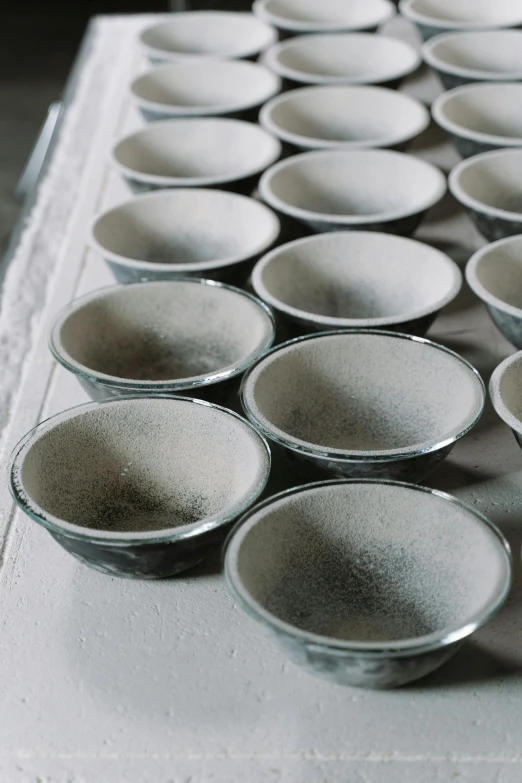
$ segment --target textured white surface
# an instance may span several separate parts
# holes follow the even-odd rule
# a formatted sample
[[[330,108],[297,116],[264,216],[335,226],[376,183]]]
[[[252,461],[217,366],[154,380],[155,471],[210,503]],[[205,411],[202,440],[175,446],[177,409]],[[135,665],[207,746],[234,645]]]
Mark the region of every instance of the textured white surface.
[[[0,581],[0,782],[12,783],[284,783],[461,783],[519,783],[522,778],[522,619],[519,558],[522,526],[522,454],[508,429],[488,408],[485,416],[433,476],[431,483],[468,501],[501,526],[514,547],[517,583],[501,614],[438,673],[415,686],[394,692],[378,693],[342,689],[321,681],[292,666],[253,622],[235,608],[212,564],[175,580],[153,583],[124,581],[93,572],[70,558],[44,531],[13,510],[3,481],[0,490],[1,531],[5,539]],[[6,450],[40,419],[86,399],[74,378],[52,364],[46,346],[46,327],[58,309],[75,295],[113,281],[99,258],[85,249],[86,226],[93,211],[123,200],[129,194],[108,167],[108,152],[116,136],[140,126],[124,95],[128,77],[143,65],[129,47],[133,32],[143,21],[114,19],[100,24],[97,50],[85,68],[85,76],[100,66],[97,91],[89,97],[78,92],[77,124],[61,140],[75,150],[80,129],[89,127],[84,144],[92,151],[86,168],[72,169],[65,151],[53,171],[70,182],[47,187],[47,208],[40,202],[31,221],[32,246],[21,244],[3,304],[2,341],[8,341],[8,360],[14,362],[32,346],[22,382],[2,376],[2,412],[12,395],[11,416],[3,438]],[[428,333],[472,360],[487,380],[494,367],[513,350],[489,320],[483,305],[466,288]],[[482,242],[462,211],[448,196],[436,209],[417,235],[440,246],[462,264]],[[457,160],[449,147],[434,134],[421,153],[447,170]],[[408,90],[417,96],[435,95],[434,84],[417,80]],[[69,214],[67,228],[61,222],[51,226],[46,208]],[[102,63],[112,68],[104,77]]]

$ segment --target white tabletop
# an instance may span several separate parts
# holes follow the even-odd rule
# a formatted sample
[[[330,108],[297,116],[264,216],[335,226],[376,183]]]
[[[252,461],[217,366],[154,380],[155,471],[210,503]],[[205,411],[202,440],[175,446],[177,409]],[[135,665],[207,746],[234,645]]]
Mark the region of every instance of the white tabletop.
[[[0,783],[200,783],[426,783],[455,780],[476,783],[519,783],[522,779],[522,664],[520,586],[520,553],[522,514],[522,455],[508,429],[496,418],[489,405],[484,417],[433,475],[429,484],[452,492],[489,516],[507,534],[515,553],[516,583],[511,597],[501,613],[437,673],[409,687],[387,693],[342,688],[317,679],[289,663],[264,631],[233,605],[219,573],[219,558],[173,580],[151,582],[114,579],[85,567],[63,551],[45,531],[14,510],[5,485],[0,488]],[[126,87],[132,74],[145,66],[134,46],[135,33],[150,17],[115,18],[97,21],[91,55],[87,58],[53,161],[6,278],[0,312],[0,359],[4,372],[0,385],[0,424],[4,462],[15,442],[39,420],[87,399],[74,378],[52,362],[46,346],[46,329],[55,312],[74,296],[114,281],[98,257],[85,249],[86,230],[94,212],[129,196],[107,161],[113,139],[142,122],[128,102]],[[495,366],[514,349],[503,339],[467,287],[433,326],[428,336],[460,352],[480,370],[486,382]],[[447,197],[416,234],[449,253],[461,266],[482,241],[454,200]],[[448,170],[458,160],[440,133],[432,129],[414,151]],[[434,78],[422,75],[404,89],[430,101],[439,91]],[[416,38],[405,22],[394,20],[387,31],[404,38]]]

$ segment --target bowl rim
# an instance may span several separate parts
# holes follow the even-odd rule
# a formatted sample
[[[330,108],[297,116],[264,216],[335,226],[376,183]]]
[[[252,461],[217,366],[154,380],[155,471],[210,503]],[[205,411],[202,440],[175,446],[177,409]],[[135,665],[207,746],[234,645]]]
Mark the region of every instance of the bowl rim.
[[[522,30],[507,28],[499,29],[475,30],[465,31],[455,31],[434,36],[422,45],[421,52],[424,62],[433,69],[440,72],[458,76],[480,82],[507,82],[522,79],[522,68],[518,71],[504,72],[498,73],[486,70],[476,69],[451,64],[439,58],[434,50],[439,43],[456,40],[470,36],[482,36],[491,34],[512,36],[517,35],[522,42]]]
[[[243,60],[209,59],[203,60],[188,62],[170,62],[155,66],[139,74],[130,84],[128,90],[131,99],[138,108],[173,117],[198,117],[227,115],[245,111],[258,107],[279,92],[281,88],[281,77],[260,63],[255,63]],[[185,70],[189,70],[213,71],[221,66],[230,67],[237,69],[248,69],[253,74],[258,74],[268,75],[271,81],[270,87],[266,89],[262,98],[258,97],[254,100],[243,100],[235,103],[206,105],[187,105],[157,102],[139,96],[136,92],[136,88],[139,83],[148,79],[154,79],[159,73]]]
[[[457,201],[469,209],[484,214],[500,218],[511,222],[522,223],[522,210],[519,212],[514,212],[489,205],[468,194],[461,185],[460,180],[461,176],[464,171],[472,166],[479,165],[485,160],[490,160],[496,157],[515,155],[520,155],[522,158],[522,147],[513,147],[511,148],[503,148],[496,150],[484,152],[470,157],[463,160],[454,166],[449,175],[448,180],[448,186],[450,191]]]
[[[303,149],[361,149],[393,145],[408,142],[420,135],[430,125],[430,115],[428,110],[421,102],[407,94],[374,85],[329,85],[324,84],[298,88],[287,91],[273,98],[262,107],[259,116],[259,123],[265,130],[283,140]],[[354,94],[354,97],[362,97],[363,92],[375,95],[377,99],[384,93],[397,103],[397,109],[400,105],[412,108],[417,115],[410,131],[378,138],[367,138],[355,141],[340,141],[330,140],[318,137],[305,136],[288,130],[273,120],[273,111],[281,105],[291,103],[294,98],[317,95],[319,91],[327,92],[334,91]]]
[[[253,619],[289,636],[306,643],[311,647],[320,647],[377,657],[395,656],[400,657],[436,650],[464,639],[490,620],[501,607],[510,593],[513,581],[513,562],[509,543],[498,527],[484,515],[457,498],[443,491],[422,486],[382,479],[336,479],[306,484],[283,491],[258,503],[245,512],[235,525],[227,538],[224,557],[224,573],[227,587],[241,608]],[[477,616],[473,616],[456,628],[446,629],[414,638],[379,643],[350,641],[308,632],[278,618],[262,606],[245,588],[237,569],[237,557],[239,549],[246,536],[261,520],[255,522],[254,517],[280,500],[297,495],[306,495],[309,491],[326,486],[332,487],[346,484],[384,485],[401,487],[408,490],[422,492],[452,503],[472,515],[479,525],[485,525],[495,536],[505,557],[505,584],[496,601],[492,602]]]
[[[399,13],[415,23],[438,29],[465,31],[472,30],[486,30],[499,29],[503,28],[508,29],[522,23],[522,12],[510,22],[500,21],[484,21],[479,20],[466,22],[430,16],[415,9],[413,5],[420,0],[399,0]]]
[[[500,387],[502,379],[505,373],[512,365],[522,362],[522,350],[510,355],[506,358],[496,367],[491,376],[489,384],[489,393],[495,411],[501,420],[511,428],[516,433],[522,435],[522,421],[511,412],[504,402]]]
[[[226,525],[235,519],[254,503],[266,487],[270,473],[271,463],[271,452],[267,441],[246,419],[233,411],[218,405],[201,400],[187,397],[173,397],[166,394],[138,395],[116,397],[98,402],[89,402],[74,406],[47,418],[29,430],[17,443],[10,454],[7,465],[7,477],[11,495],[16,504],[30,519],[44,527],[50,532],[78,540],[87,540],[98,545],[106,545],[133,546],[139,544],[171,543],[193,538]],[[17,473],[29,448],[37,441],[43,432],[52,430],[55,426],[101,406],[120,405],[137,400],[150,400],[152,399],[168,400],[173,403],[201,405],[237,419],[245,426],[245,431],[250,438],[257,439],[264,458],[264,468],[260,460],[259,475],[257,484],[248,497],[237,503],[235,507],[210,516],[196,522],[156,531],[145,531],[135,532],[99,530],[75,524],[59,518],[47,512],[31,499],[23,490],[21,479],[17,479]]]
[[[351,33],[319,33],[300,35],[275,44],[267,50],[262,57],[262,64],[275,73],[282,77],[292,80],[299,84],[314,85],[377,85],[404,78],[416,71],[422,61],[420,54],[410,44],[393,37],[379,34],[355,32]],[[280,63],[280,52],[309,42],[312,37],[316,42],[319,38],[326,43],[331,42],[333,38],[343,38],[348,45],[356,37],[376,46],[389,43],[404,51],[408,51],[412,60],[410,64],[395,69],[379,77],[369,74],[357,76],[325,76],[321,74],[300,71]]]
[[[357,231],[340,231],[314,235],[295,240],[279,246],[266,254],[256,263],[252,273],[251,282],[256,295],[274,309],[289,316],[328,328],[367,328],[373,326],[385,328],[387,325],[404,324],[414,320],[437,312],[452,301],[460,291],[463,282],[461,270],[450,257],[437,249],[413,239],[385,234],[381,232]],[[397,240],[426,248],[430,257],[436,257],[445,263],[453,278],[453,283],[444,296],[440,297],[439,301],[431,305],[411,312],[393,316],[383,316],[367,318],[351,318],[327,316],[310,312],[290,305],[273,295],[265,286],[262,279],[262,273],[278,256],[282,256],[289,250],[314,245],[318,245],[318,253],[322,243],[328,243],[328,238],[335,237],[350,244],[350,238],[370,238],[375,236],[385,238],[393,242]]]
[[[387,464],[415,458],[438,451],[452,445],[471,430],[481,418],[486,400],[486,388],[483,380],[478,371],[465,359],[447,347],[422,337],[380,329],[362,328],[324,331],[291,339],[272,348],[256,361],[244,374],[240,389],[240,398],[243,411],[248,419],[268,440],[293,452],[318,460],[344,465],[351,463]],[[470,423],[456,433],[434,444],[420,447],[415,443],[413,447],[370,451],[351,449],[342,451],[319,447],[288,435],[278,428],[276,433],[259,420],[247,401],[247,390],[252,374],[260,365],[274,354],[302,342],[322,339],[334,336],[363,334],[374,336],[382,336],[406,340],[423,344],[447,354],[466,366],[478,383],[482,399],[476,415]]]
[[[465,270],[466,279],[468,284],[477,297],[482,300],[485,304],[489,305],[516,318],[522,319],[522,308],[518,308],[506,302],[490,292],[480,281],[477,273],[477,269],[483,258],[505,246],[520,244],[521,255],[522,253],[522,235],[516,235],[504,238],[483,246],[472,255],[468,261]]]
[[[390,0],[373,0],[374,7],[382,9],[381,13],[372,20],[362,26],[348,22],[321,23],[289,18],[267,10],[267,5],[273,0],[254,0],[251,11],[260,19],[278,29],[291,32],[311,33],[324,32],[359,31],[372,30],[386,23],[396,15],[396,9]]]
[[[80,378],[92,383],[123,390],[132,389],[138,394],[155,390],[167,392],[182,390],[187,392],[212,385],[235,377],[241,374],[271,347],[275,338],[275,319],[269,307],[257,297],[239,288],[216,281],[197,278],[177,278],[172,280],[140,282],[125,284],[115,284],[94,290],[75,299],[57,313],[49,332],[49,348],[56,361],[67,370]],[[114,294],[124,293],[137,287],[141,289],[145,286],[162,287],[181,284],[179,283],[227,290],[248,300],[258,309],[259,315],[267,321],[266,335],[254,351],[233,364],[217,371],[184,378],[159,381],[151,380],[135,380],[112,375],[91,369],[75,359],[61,344],[60,333],[67,320],[85,306],[94,301],[109,298]]]
[[[441,95],[432,103],[431,110],[433,118],[438,125],[446,131],[460,138],[505,148],[522,146],[522,125],[520,136],[503,136],[484,132],[471,129],[449,118],[446,113],[447,105],[451,102],[458,101],[460,97],[470,94],[478,94],[489,91],[496,90],[500,87],[507,87],[519,92],[522,100],[522,83],[506,81],[493,84],[491,82],[468,84],[449,90]]]
[[[141,128],[118,139],[111,149],[110,155],[111,163],[123,177],[142,183],[165,188],[172,187],[207,187],[237,182],[249,177],[259,174],[279,159],[282,152],[281,142],[260,125],[233,118],[217,116],[170,119],[150,123]],[[190,132],[191,128],[198,125],[205,128],[211,133],[216,123],[223,126],[234,126],[241,131],[245,130],[258,140],[265,139],[268,143],[269,148],[264,160],[248,167],[246,170],[211,176],[190,176],[180,177],[145,173],[122,163],[118,158],[119,151],[124,144],[132,143],[139,139],[145,139],[157,129],[176,130]]]
[[[137,37],[138,46],[147,56],[167,62],[189,62],[193,60],[206,59],[212,60],[219,59],[240,59],[255,56],[278,40],[277,32],[273,27],[254,15],[240,12],[221,9],[194,11],[184,11],[176,13],[164,14],[162,20],[154,23],[141,30]],[[148,44],[143,40],[146,34],[180,21],[184,21],[187,17],[208,23],[224,21],[234,17],[265,33],[266,41],[261,45],[245,45],[239,52],[220,54],[200,53],[196,54],[166,49]]]
[[[315,150],[301,153],[279,161],[267,169],[259,179],[258,190],[263,201],[276,210],[306,222],[318,222],[336,225],[364,225],[390,222],[415,215],[428,210],[442,199],[447,190],[446,178],[438,167],[420,158],[395,151],[376,148],[369,148],[361,150],[340,149]],[[416,207],[403,208],[392,211],[367,214],[334,214],[319,212],[290,204],[273,193],[271,185],[273,177],[288,168],[298,166],[303,160],[331,156],[355,156],[359,158],[364,155],[369,156],[392,156],[409,161],[425,172],[429,172],[439,181],[433,195],[420,201]]]
[[[281,223],[278,217],[269,206],[256,199],[229,191],[217,189],[197,188],[166,188],[136,195],[126,199],[105,210],[98,212],[92,217],[88,233],[88,245],[103,258],[120,266],[150,272],[171,272],[174,279],[196,272],[203,274],[245,262],[267,251],[278,238],[281,232]],[[212,194],[211,198],[225,197],[231,201],[243,200],[248,202],[259,214],[264,213],[271,224],[271,230],[264,239],[250,249],[247,253],[210,261],[186,262],[173,264],[147,261],[142,259],[134,259],[114,252],[105,247],[96,239],[95,232],[97,226],[100,221],[120,209],[154,199],[169,199],[184,198],[189,194],[193,196],[200,193]]]

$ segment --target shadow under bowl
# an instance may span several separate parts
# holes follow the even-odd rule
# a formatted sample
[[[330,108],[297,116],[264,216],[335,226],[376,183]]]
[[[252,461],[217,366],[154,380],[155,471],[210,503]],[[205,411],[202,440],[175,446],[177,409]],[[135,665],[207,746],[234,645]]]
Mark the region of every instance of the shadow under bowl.
[[[245,420],[230,411],[194,399],[159,397],[135,397],[81,405],[54,416],[30,431],[14,449],[9,466],[10,487],[15,501],[32,520],[44,526],[59,544],[83,563],[110,575],[140,578],[170,577],[197,564],[223,542],[229,526],[261,493],[269,476],[270,453],[266,443]]]
[[[76,376],[91,398],[99,401],[116,396],[161,394],[194,396],[225,405],[238,390],[241,374],[273,344],[275,329],[272,314],[263,303],[241,290],[210,281],[190,279],[115,286],[99,290],[77,299],[57,316],[50,335],[50,348],[57,361]]]
[[[516,28],[522,26],[522,12],[519,0],[495,0],[485,3],[474,0],[429,0],[399,0],[399,12],[406,18],[415,25],[422,39],[426,41],[435,36],[452,31],[478,31],[493,30],[503,28]]]
[[[522,149],[503,149],[480,154],[464,160],[452,169],[448,182],[451,193],[464,207],[482,235],[490,242],[522,233],[522,189],[520,185],[522,181]]]
[[[280,30],[285,36],[312,33],[356,32],[361,31],[372,32],[392,18],[397,11],[389,0],[351,0],[347,4],[346,0],[323,0],[319,3],[315,0],[255,0],[251,8],[258,18]]]
[[[341,331],[298,338],[277,347],[263,356],[244,376],[241,391],[243,409],[254,426],[270,440],[280,445],[302,475],[311,480],[330,477],[379,478],[418,482],[428,475],[450,452],[454,444],[476,424],[482,414],[485,398],[484,384],[477,371],[466,361],[448,349],[421,338],[390,332],[363,330]]]
[[[446,179],[440,170],[431,164],[407,154],[381,149],[351,150],[338,149],[307,152],[276,163],[261,176],[259,190],[262,199],[274,209],[304,224],[312,231],[318,233],[329,231],[349,230],[377,231],[407,236],[412,234],[430,208],[441,200],[446,191]]]
[[[299,151],[330,148],[358,149],[379,147],[403,150],[428,127],[430,120],[429,112],[420,102],[399,92],[378,87],[354,86],[317,86],[289,91],[273,99],[262,108],[259,119],[261,125],[268,131]]]
[[[382,329],[420,335],[425,333],[442,308],[454,299],[461,288],[462,276],[458,267],[448,256],[429,246],[413,240],[379,233],[353,231],[321,234],[282,245],[263,257],[255,266],[252,276],[252,285],[256,294],[276,311],[278,322],[283,321],[296,335],[333,329],[364,328]]]
[[[179,187],[215,187],[237,190],[249,195],[255,188],[260,174],[281,156],[281,143],[271,135],[253,123],[223,118],[197,118],[168,120],[151,124],[119,141],[114,148],[112,154],[112,163],[136,194],[152,190]]]
[[[465,158],[500,148],[522,147],[522,119],[519,108],[522,102],[522,84],[512,83],[500,83],[496,84],[486,83],[459,87],[440,96],[432,105],[432,114],[436,123],[449,134],[458,152]]]
[[[374,84],[396,88],[404,78],[412,73],[420,66],[421,57],[411,45],[387,36],[361,33],[352,33],[340,34],[330,33],[298,36],[273,46],[262,56],[262,63],[274,73],[286,80],[287,85],[299,86],[306,85],[357,85]]]
[[[506,339],[519,349],[522,349],[522,234],[495,242],[482,248],[471,257],[466,268],[466,276],[468,284],[475,294],[484,302],[493,321]]]
[[[446,89],[450,89],[472,83],[481,82],[511,82],[522,81],[522,30],[495,30],[479,32],[449,33],[438,36],[423,45],[422,56],[427,65],[438,75]]]
[[[211,116],[230,116],[248,119],[264,103],[281,90],[281,79],[269,70],[257,64],[241,61],[210,60],[191,63],[177,63],[158,66],[136,78],[130,88],[131,97],[147,122],[184,117]]]
[[[245,513],[229,539],[225,559],[225,575],[230,592],[243,610],[268,630],[285,653],[297,665],[336,684],[369,688],[393,688],[428,675],[452,656],[465,638],[491,619],[505,601],[511,587],[512,569],[509,547],[502,534],[484,517],[445,493],[393,482],[340,481],[311,484],[276,495]]]
[[[226,11],[200,11],[194,12],[182,12],[174,13],[160,22],[146,28],[139,36],[140,47],[153,64],[168,62],[190,62],[202,59],[232,59],[253,58],[277,41],[277,33],[272,27],[250,14]]]
[[[189,276],[242,284],[247,278],[255,261],[275,243],[281,230],[279,220],[271,210],[257,200],[226,191],[198,188],[179,188],[138,195],[95,218],[90,237],[91,245],[105,260],[118,281],[123,283],[174,279]]]

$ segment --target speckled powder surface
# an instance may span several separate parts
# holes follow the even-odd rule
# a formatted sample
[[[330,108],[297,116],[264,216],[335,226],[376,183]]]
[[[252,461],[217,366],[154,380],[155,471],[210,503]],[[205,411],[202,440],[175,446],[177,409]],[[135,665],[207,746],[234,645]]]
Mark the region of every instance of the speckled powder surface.
[[[303,239],[272,254],[272,260],[265,265],[257,278],[269,294],[284,304],[307,313],[334,318],[373,318],[403,316],[434,309],[455,285],[458,272],[446,257],[425,245],[399,237],[362,232],[340,232]]]
[[[522,85],[514,83],[507,84],[479,84],[470,89],[454,95],[446,100],[443,109],[443,117],[457,124],[466,136],[469,131],[480,134],[489,134],[502,137],[494,146],[502,146],[502,138],[508,144],[512,144],[522,137],[522,118],[520,114],[519,107],[522,96]]]
[[[510,150],[497,154],[496,152],[481,159],[471,160],[471,164],[461,174],[459,180],[460,187],[468,195],[487,206],[515,213],[519,213],[522,220],[522,196],[520,185],[522,178],[522,150]]]
[[[365,142],[368,146],[412,137],[422,124],[423,109],[398,92],[375,87],[325,86],[315,86],[291,91],[276,99],[276,105],[264,110],[260,116],[274,124],[276,129],[297,136],[288,140],[303,146],[319,147],[332,142],[340,143]]]
[[[214,107],[219,111],[224,111],[231,106],[233,110],[243,106],[253,106],[266,100],[277,91],[277,85],[273,75],[264,68],[250,62],[214,60],[200,63],[164,65],[139,77],[133,85],[133,92],[138,98],[167,106],[209,109]]]
[[[398,153],[382,150],[345,151],[334,150],[309,153],[292,158],[289,164],[285,163],[266,179],[266,184],[275,197],[294,207],[328,215],[379,215],[384,213],[415,212],[423,208],[440,190],[440,174],[421,160]]]
[[[196,282],[165,282],[108,289],[96,298],[89,297],[88,301],[64,320],[56,335],[56,348],[78,367],[113,377],[144,381],[162,381],[187,379],[233,369],[243,365],[269,345],[272,329],[270,318],[251,298],[222,287],[202,285]]]
[[[140,261],[165,264],[187,264],[245,257],[257,252],[273,229],[273,217],[264,206],[253,200],[235,194],[203,189],[187,189],[154,193],[139,197],[112,210],[100,218],[94,229],[94,236],[102,247],[115,254]]]
[[[252,123],[221,118],[180,119],[165,123],[154,123],[119,144],[115,152],[118,162],[136,171],[149,175],[178,178],[222,177],[224,180],[238,178],[272,162],[277,155],[278,144],[267,134]]]
[[[506,606],[443,669],[413,686],[386,693],[339,687],[313,676],[291,663],[259,625],[240,611],[227,593],[217,565],[211,563],[172,580],[116,580],[84,566],[20,512],[14,513],[5,491],[0,527],[12,516],[13,523],[3,554],[0,626],[2,727],[0,735],[0,778],[11,783],[72,780],[92,783],[521,783],[520,519],[522,454],[509,429],[489,407],[480,425],[459,442],[433,478],[434,485],[458,495],[496,522],[508,536],[513,549],[517,582]],[[29,354],[26,348],[17,353],[19,323],[27,323],[35,310],[21,310],[19,294],[27,293],[36,312],[32,320],[33,337],[40,332],[39,309],[44,285],[28,285],[26,260],[39,279],[52,269],[66,236],[41,209],[30,223],[31,243],[25,243],[14,267],[20,289],[10,288],[6,336],[14,341],[4,345],[12,362]],[[465,287],[459,299],[436,321],[431,334],[462,353],[486,376],[513,349],[497,330],[480,302]],[[25,414],[20,428],[10,434],[10,444],[39,419],[86,400],[74,378],[56,366],[51,383],[46,387],[44,336],[28,365],[25,384],[12,386]],[[450,198],[420,228],[419,239],[443,245],[464,262],[482,243],[466,216]],[[106,84],[117,53],[133,46],[134,17],[102,21],[110,33],[97,60],[104,60]],[[447,170],[458,161],[447,140],[435,128],[420,153]],[[87,268],[75,290],[77,295],[112,282],[97,254],[87,253]],[[441,90],[438,81],[425,70],[406,89],[427,103]],[[89,146],[94,146],[84,113],[62,160],[65,168],[85,133]],[[129,196],[112,172],[102,209]],[[76,272],[85,234],[81,232],[74,239],[74,254],[65,258],[61,267]],[[56,209],[62,209],[72,193],[65,186],[46,191]],[[94,145],[109,175],[112,137]],[[141,121],[125,97],[127,122],[119,129],[132,133]],[[413,40],[414,29],[399,17],[394,31]],[[86,100],[93,116],[100,117],[100,100]],[[73,178],[73,192],[81,197],[85,184]],[[91,217],[90,207],[81,212],[87,224]],[[120,81],[122,95],[128,81],[124,73]],[[57,310],[48,308],[49,322]]]
[[[416,58],[415,53],[403,44],[392,39],[363,33],[339,34],[330,33],[323,35],[305,36],[284,43],[277,55],[273,58],[277,64],[295,72],[296,78],[311,76],[316,78],[323,77],[324,81],[341,79],[370,83],[394,78],[396,74],[407,71],[413,64]],[[348,35],[357,36],[350,39]]]
[[[450,72],[454,66],[471,72],[470,77],[474,76],[478,82],[484,78],[484,73],[490,73],[493,78],[501,79],[504,75],[506,79],[522,70],[522,51],[521,46],[522,36],[519,30],[490,31],[466,33],[457,37],[440,41],[433,46],[432,53]]]
[[[467,365],[446,352],[420,342],[375,334],[346,334],[315,338],[296,343],[271,354],[260,362],[249,375],[244,390],[246,407],[263,426],[292,445],[312,446],[332,453],[389,454],[421,449],[443,443],[471,425],[482,409],[484,394],[481,382]]]
[[[507,304],[522,309],[522,237],[516,237],[507,244],[493,248],[482,256],[475,269],[476,278],[486,291]]]
[[[215,408],[180,400],[136,399],[91,407],[53,428],[46,427],[36,442],[24,451],[17,482],[26,498],[49,514],[71,523],[96,530],[136,532],[169,528],[192,523],[240,507],[262,482],[269,460],[262,442],[243,421]]]
[[[237,571],[248,593],[267,610],[283,621],[315,634],[347,640],[368,642],[407,639],[461,626],[483,610],[492,598],[501,594],[505,581],[507,557],[496,535],[469,512],[434,495],[391,485],[349,484],[320,487],[299,495],[283,498],[251,517],[237,556]]]

